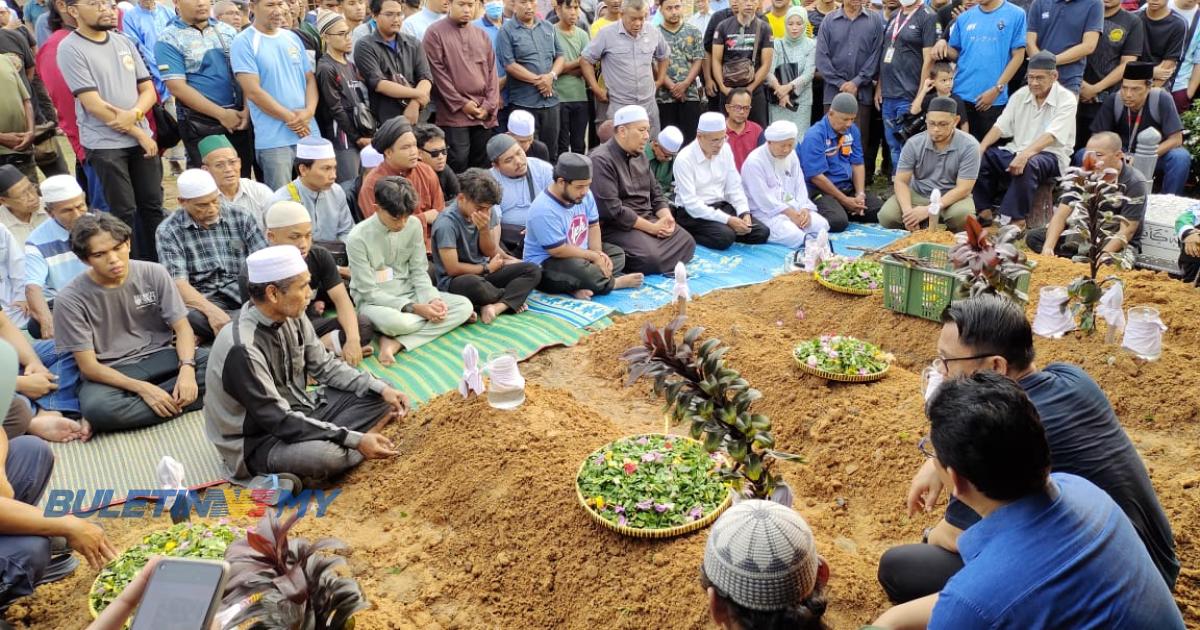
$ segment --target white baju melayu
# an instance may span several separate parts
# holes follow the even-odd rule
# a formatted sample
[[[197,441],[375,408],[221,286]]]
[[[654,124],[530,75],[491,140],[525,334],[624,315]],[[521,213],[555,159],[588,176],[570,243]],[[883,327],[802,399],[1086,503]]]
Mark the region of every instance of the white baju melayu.
[[[741,175],[752,216],[770,229],[769,242],[783,245],[795,249],[803,248],[806,237],[829,229],[829,222],[818,213],[815,204],[809,199],[798,157],[791,151],[785,159],[777,159],[769,153],[769,144],[763,144],[751,152],[744,163]],[[783,211],[789,208],[796,211],[803,209],[809,210],[809,222],[807,228],[800,229]]]

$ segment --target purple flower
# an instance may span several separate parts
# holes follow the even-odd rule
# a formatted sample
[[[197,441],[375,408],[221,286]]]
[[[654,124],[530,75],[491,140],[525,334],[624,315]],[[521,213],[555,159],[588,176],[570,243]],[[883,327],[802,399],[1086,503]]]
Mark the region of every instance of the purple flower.
[[[815,355],[810,355],[806,362],[809,367],[815,368],[818,364],[818,360]]]
[[[602,466],[605,464],[605,460],[603,456],[597,456],[595,460],[594,461],[594,465],[598,466]]]
[[[207,530],[203,532],[203,537],[207,538],[211,538],[214,534],[211,530]]]
[[[877,282],[873,281],[869,283],[869,289],[874,290],[878,288],[878,286]]]
[[[642,455],[641,460],[643,462],[653,462],[657,463],[662,461],[663,457],[662,453],[657,451],[652,451],[646,453]]]
[[[859,376],[860,375],[865,375],[869,374],[868,370],[864,368],[860,368],[858,371]]]
[[[664,504],[655,503],[653,507],[655,511],[659,513],[663,513],[673,508],[673,504],[668,503]]]
[[[703,516],[703,512],[701,506],[697,505],[689,512],[689,516],[693,521],[698,520]]]
[[[625,514],[625,509],[623,505],[617,504],[613,506],[612,507],[613,511],[618,514]]]
[[[830,358],[837,358],[840,356],[839,355],[838,351],[834,350],[829,350],[828,354]]]
[[[869,272],[860,272],[860,277],[865,279],[869,279],[871,276]]]
[[[648,438],[647,438],[643,436],[636,441],[637,444],[642,445],[647,445],[649,442]]]
[[[651,509],[654,505],[653,499],[647,499],[637,503],[635,507],[639,510],[646,511]]]
[[[618,526],[625,526],[627,525],[627,521],[626,517],[624,515],[620,516],[617,522]]]

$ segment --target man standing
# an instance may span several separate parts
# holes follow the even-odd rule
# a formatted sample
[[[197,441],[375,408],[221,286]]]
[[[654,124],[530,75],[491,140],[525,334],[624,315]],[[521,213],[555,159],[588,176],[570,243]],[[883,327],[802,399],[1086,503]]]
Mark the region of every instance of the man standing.
[[[89,266],[88,271],[78,276],[57,296],[54,309],[56,349],[73,353],[83,379],[79,392],[81,413],[98,433],[148,427],[201,407],[204,384],[197,382],[196,372],[203,369],[207,351],[197,349],[185,306],[168,272],[156,263],[130,260],[130,228],[111,215],[81,217],[71,230],[72,251]]]
[[[768,112],[764,82],[772,67],[773,50],[770,24],[758,16],[758,3],[752,0],[745,0],[738,5],[738,12],[720,23],[714,28],[711,67],[714,82],[719,91],[721,105],[727,103],[732,91],[737,88],[744,88],[752,95],[752,106],[749,117],[761,127],[768,124]]]
[[[763,127],[749,118],[752,108],[752,100],[750,92],[743,88],[735,88],[729,92],[725,99],[725,110],[728,117],[722,117],[726,122],[726,135],[733,155],[735,168],[740,171],[745,160],[751,152],[761,144]]]
[[[564,62],[561,74],[555,81],[554,88],[561,102],[558,154],[569,152],[583,153],[586,145],[590,106],[588,88],[583,78],[581,57],[590,40],[587,29],[577,26],[581,10],[579,0],[557,0],[556,14],[558,18],[556,29],[563,55]]]
[[[1063,2],[1056,0],[1034,0],[1028,8],[1027,54],[1031,57],[1044,50],[1055,55],[1059,71],[1059,82],[1070,91],[1079,93],[1087,58],[1096,48],[1103,25],[1104,4],[1095,1],[1075,2]]]
[[[879,72],[880,52],[884,47],[885,22],[878,13],[863,10],[863,0],[846,0],[841,8],[825,18],[817,35],[816,54],[816,67],[824,79],[823,105],[828,109],[836,95],[844,93],[856,98],[859,104],[857,114],[857,128],[862,138],[863,147],[869,143],[869,128],[873,107],[873,85]]]
[[[612,29],[601,29],[583,52],[581,70],[598,101],[608,103],[608,112],[614,112],[627,105],[638,105],[646,109],[651,118],[651,132],[656,133],[659,128],[656,88],[666,70],[669,47],[657,28],[644,28],[648,11],[644,0],[624,0],[622,4],[621,19]],[[596,83],[595,64],[602,64],[603,88]]]
[[[592,190],[599,213],[600,231],[606,244],[617,245],[625,254],[627,270],[637,273],[665,273],[673,269],[678,262],[688,263],[694,255],[695,241],[686,230],[680,229],[650,169],[644,151],[649,135],[649,116],[642,107],[636,105],[623,107],[614,114],[614,136],[596,149],[592,156]]]
[[[189,168],[200,168],[202,161],[198,145],[207,135],[228,134],[241,162],[241,177],[250,177],[254,158],[254,139],[249,127],[249,112],[244,103],[233,73],[229,55],[237,30],[209,16],[209,2],[205,0],[177,0],[179,16],[174,18],[158,39],[156,54],[164,82],[178,103],[177,112]]]
[[[1002,222],[1013,221],[1022,226],[1026,215],[1033,206],[1034,194],[1043,182],[1053,181],[1067,170],[1075,140],[1075,119],[1078,101],[1076,96],[1057,82],[1057,64],[1052,53],[1043,51],[1031,58],[1026,76],[1027,86],[1018,90],[1000,117],[979,143],[982,159],[978,180],[973,192],[975,206],[980,217],[989,220],[994,218],[994,209],[998,209]],[[993,146],[1003,138],[1011,138],[1001,149]]]
[[[0,224],[7,228],[22,247],[31,232],[49,218],[35,185],[22,172],[12,165],[1,165],[0,170],[0,219]]]
[[[36,179],[37,169],[32,153],[35,121],[31,95],[17,63],[9,55],[4,55],[0,68],[0,110],[3,114],[0,118],[0,164],[18,167],[27,178]]]
[[[937,220],[956,232],[963,230],[967,216],[974,216],[975,208],[972,193],[979,172],[980,162],[979,143],[969,134],[957,128],[960,121],[956,102],[950,98],[936,97],[931,102],[925,117],[927,130],[910,138],[901,153],[893,186],[895,194],[884,204],[879,214],[879,223],[887,228],[917,231],[930,221],[930,197],[936,189],[940,196],[940,208]]]
[[[81,144],[87,151],[88,161],[103,184],[104,193],[113,215],[134,229],[132,256],[140,260],[155,260],[155,230],[164,217],[162,206],[162,169],[157,147],[145,118],[158,100],[150,75],[135,45],[127,38],[109,34],[116,27],[115,10],[106,2],[82,2],[74,0],[66,6],[78,27],[59,44],[57,62],[70,89],[76,95]]]
[[[717,250],[727,250],[735,241],[750,244],[759,244],[767,242],[769,230],[765,225],[752,219],[749,206],[738,170],[735,166],[733,154],[727,143],[724,117],[714,111],[701,115],[697,130],[697,139],[680,151],[674,162],[676,216],[679,226],[691,234],[697,244]]]
[[[1154,86],[1170,88],[1180,60],[1188,43],[1186,37],[1189,25],[1185,19],[1168,6],[1168,0],[1147,0],[1144,10],[1140,14],[1146,34],[1146,50],[1141,58],[1154,64]]]
[[[363,178],[358,197],[359,208],[366,219],[376,213],[375,187],[378,181],[386,177],[397,176],[403,177],[412,185],[417,197],[417,205],[414,215],[421,224],[427,251],[431,253],[428,230],[445,206],[444,197],[436,174],[431,167],[421,161],[415,133],[405,117],[399,116],[384,123],[373,138],[371,146],[383,155],[383,163],[371,171]]]
[[[1137,60],[1143,53],[1145,46],[1144,28],[1140,17],[1121,8],[1120,0],[1103,0],[1103,29],[1095,49],[1086,59],[1082,83],[1079,91],[1080,101],[1077,116],[1077,129],[1089,130],[1098,111],[1108,99],[1115,98],[1127,64]],[[1087,140],[1077,135],[1077,149]]]
[[[506,251],[515,256],[521,256],[529,211],[534,199],[553,182],[553,166],[539,159],[527,157],[523,150],[511,136],[503,135],[494,136],[488,143],[488,156],[492,164],[491,173],[502,190],[502,197],[499,202],[500,240]]]
[[[452,5],[453,0],[425,0],[424,5],[420,10],[406,17],[401,28],[401,32],[412,37],[419,42],[423,42],[429,28],[448,15],[448,5]]]
[[[248,213],[255,219],[256,224],[261,225],[263,216],[275,192],[264,184],[241,176],[243,163],[239,153],[224,134],[203,137],[197,145],[197,150],[201,158],[204,169],[212,175],[218,187],[222,203],[239,208]]]
[[[449,166],[451,172],[460,173],[471,167],[483,167],[486,163],[486,144],[491,131],[496,125],[500,102],[494,50],[485,32],[471,23],[477,0],[451,0],[449,15],[428,28],[423,43],[433,82],[439,86],[434,98],[438,125],[445,131]]]
[[[886,27],[883,36],[880,63],[880,77],[876,89],[878,93],[877,103],[880,107],[887,144],[890,150],[891,164],[898,165],[903,144],[895,134],[897,119],[910,112],[914,99],[930,73],[933,62],[933,49],[941,33],[936,14],[918,0],[902,0],[900,10]]]
[[[254,20],[251,26],[236,36],[231,47],[232,68],[249,105],[254,131],[256,158],[263,173],[263,183],[276,190],[290,181],[298,140],[319,133],[314,117],[319,98],[312,64],[298,35],[285,28],[289,11],[285,0],[253,0]]]
[[[1008,84],[1020,69],[1026,57],[1026,13],[1022,8],[1004,0],[986,0],[962,13],[951,27],[948,40],[941,40],[935,45],[934,58],[957,61],[954,91],[967,105],[966,116],[970,131],[976,138],[982,140],[995,123],[1008,100]]]
[[[765,225],[770,231],[768,242],[795,249],[803,248],[807,239],[829,229],[829,222],[820,215],[815,204],[809,199],[795,148],[798,129],[791,121],[777,121],[768,127],[764,133],[767,143],[752,152],[743,167],[742,176],[751,214],[758,224]]]
[[[562,71],[564,63],[562,49],[553,25],[538,18],[536,14],[536,0],[515,0],[515,18],[504,23],[497,38],[496,46],[499,62],[506,72],[506,88],[508,92],[508,108],[525,110],[534,116],[540,140],[546,144],[552,162],[557,151],[560,119],[558,98],[554,91],[554,82]]]
[[[344,189],[336,185],[336,156],[331,142],[318,137],[306,137],[297,144],[295,167],[298,177],[275,191],[271,201],[294,201],[305,206],[313,219],[313,240],[337,255],[345,251],[342,244],[354,225],[347,202]]]
[[[382,123],[398,116],[405,116],[411,125],[417,123],[421,108],[431,103],[432,77],[426,57],[419,41],[410,35],[400,32],[403,15],[401,4],[395,0],[372,0],[370,5],[377,27],[370,35],[364,37],[354,45],[353,60],[370,92],[371,108],[377,121]]]
[[[701,72],[704,55],[702,44],[702,33],[694,26],[683,21],[683,0],[665,0],[659,9],[662,20],[659,29],[670,51],[667,69],[661,80],[657,95],[660,121],[664,128],[671,126],[683,130],[685,144],[691,143],[695,137],[694,130],[700,115],[700,96],[697,80]]]
[[[392,443],[378,432],[389,421],[408,412],[408,397],[367,372],[356,370],[325,350],[304,311],[312,295],[309,270],[298,249],[284,245],[263,249],[247,258],[250,302],[245,304],[215,342],[205,379],[208,384],[204,408],[207,438],[218,448],[230,479],[246,481],[260,475],[288,473],[310,481],[323,482],[369,459],[396,456]],[[321,387],[309,388],[310,378]]]
[[[866,191],[862,141],[860,132],[854,122],[858,116],[859,103],[856,97],[846,92],[835,96],[825,117],[808,129],[797,151],[809,189],[816,193],[814,201],[819,213],[828,221],[830,232],[841,232],[847,228],[850,220],[862,222],[874,222],[883,203],[874,193]]]
[[[238,285],[238,272],[246,256],[266,246],[260,225],[247,211],[234,207],[222,207],[216,182],[206,170],[190,169],[182,172],[177,181],[180,209],[159,225],[158,238],[159,260],[171,275],[188,311],[188,320],[200,344],[210,344],[220,329],[230,321],[228,313],[237,310],[243,302]]]
[[[41,185],[41,195],[51,219],[34,229],[25,243],[25,295],[31,317],[26,328],[34,339],[54,339],[52,307],[57,294],[88,267],[70,251],[70,231],[77,219],[89,212],[84,193],[73,176],[57,175],[46,179]]]

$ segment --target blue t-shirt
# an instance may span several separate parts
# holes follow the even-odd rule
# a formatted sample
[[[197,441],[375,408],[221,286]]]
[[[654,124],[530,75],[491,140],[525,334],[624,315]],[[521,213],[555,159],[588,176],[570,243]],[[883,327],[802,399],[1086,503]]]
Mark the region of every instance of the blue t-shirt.
[[[1035,0],[1028,10],[1028,32],[1037,33],[1037,45],[1039,49],[1058,54],[1081,43],[1084,34],[1088,32],[1101,32],[1104,26],[1103,4],[1094,0]],[[1080,89],[1087,60],[1086,56],[1070,64],[1058,66],[1059,83],[1076,93]]]
[[[1184,630],[1183,620],[1171,594],[1138,539],[1128,519],[1106,493],[1082,477],[1053,472],[1049,489],[1000,507],[959,537],[958,544],[965,567],[952,577],[940,593],[928,626],[929,630],[976,628],[1066,628]]]
[[[974,103],[981,93],[997,85],[1012,55],[1012,51],[1026,47],[1027,16],[1024,10],[1010,2],[1005,2],[992,12],[985,12],[979,4],[960,15],[951,28],[948,44],[959,52],[953,92],[966,102]],[[1007,104],[1008,92],[1006,85],[993,103],[993,107]]]
[[[540,264],[552,256],[546,251],[568,243],[587,250],[589,243],[588,239],[590,226],[598,224],[599,220],[598,212],[593,195],[589,190],[579,204],[568,206],[547,191],[543,191],[531,205],[529,213],[524,244],[523,261]]]
[[[261,87],[281,105],[292,110],[303,109],[306,104],[306,76],[313,71],[300,37],[290,30],[280,29],[273,35],[267,35],[252,26],[236,36],[231,46],[232,69],[235,74],[253,74],[258,76]],[[300,138],[286,126],[284,122],[265,113],[251,100],[249,106],[257,151],[295,145]],[[310,121],[310,134],[320,136],[315,119]]]
[[[828,115],[808,129],[802,141],[796,149],[808,186],[812,189],[811,178],[823,174],[839,189],[854,185],[852,167],[864,163],[862,142],[860,132],[854,123],[847,132],[839,134],[830,126]]]
[[[213,103],[222,107],[235,107],[238,103],[238,96],[228,54],[238,33],[232,27],[213,18],[209,18],[209,25],[202,31],[176,18],[159,36],[156,48],[156,57],[163,80],[184,79],[187,84]]]
[[[502,201],[498,204],[501,214],[501,220],[503,224],[526,227],[532,201],[554,181],[553,168],[550,164],[540,159],[530,157],[527,161],[527,173],[525,177],[514,179],[503,175],[493,166],[491,173],[502,189]]]

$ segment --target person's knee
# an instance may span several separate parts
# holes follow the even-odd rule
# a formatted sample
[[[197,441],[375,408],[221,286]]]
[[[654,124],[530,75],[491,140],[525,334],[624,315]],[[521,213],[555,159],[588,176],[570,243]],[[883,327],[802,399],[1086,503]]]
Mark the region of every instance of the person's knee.
[[[884,203],[878,215],[878,221],[882,227],[893,229],[899,229],[904,227],[899,204],[894,195]]]
[[[724,226],[717,226],[722,229],[715,229],[707,236],[705,244],[710,248],[718,250],[725,250],[732,246],[736,239],[737,235],[732,229]]]
[[[31,594],[44,575],[50,559],[50,538],[39,536],[5,536],[0,541],[0,606],[4,606],[18,598]]]
[[[1030,251],[1034,253],[1041,253],[1046,241],[1046,232],[1045,228],[1036,228],[1029,231],[1026,235],[1025,242]]]
[[[361,343],[365,345],[370,344],[373,340],[375,336],[375,329],[369,318],[361,313],[357,313],[356,315],[359,332],[359,338]],[[345,339],[345,335],[343,331],[343,342]]]

